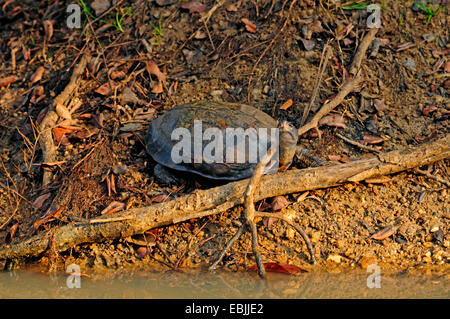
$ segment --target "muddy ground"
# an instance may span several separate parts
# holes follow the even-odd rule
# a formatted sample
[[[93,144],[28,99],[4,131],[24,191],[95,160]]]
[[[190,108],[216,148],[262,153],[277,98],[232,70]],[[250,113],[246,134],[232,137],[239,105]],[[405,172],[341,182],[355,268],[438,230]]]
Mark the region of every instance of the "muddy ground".
[[[97,216],[114,201],[124,203],[125,208],[149,205],[202,188],[209,188],[208,182],[193,177],[182,187],[164,185],[153,177],[154,161],[146,154],[143,138],[151,120],[177,104],[202,99],[212,99],[253,105],[278,119],[285,119],[300,128],[302,115],[312,96],[324,45],[328,42],[333,50],[308,119],[320,108],[321,104],[338,92],[359,43],[367,30],[367,10],[339,0],[333,1],[217,1],[219,5],[212,11],[216,1],[200,1],[201,6],[190,1],[113,1],[103,13],[100,7],[105,1],[87,1],[89,12],[81,10],[81,29],[68,27],[67,1],[4,1],[0,3],[0,235],[1,245],[14,245],[40,232],[48,232],[56,226]],[[265,262],[294,265],[309,271],[341,272],[351,269],[362,271],[375,261],[387,272],[430,273],[449,274],[450,210],[448,186],[436,180],[411,171],[394,175],[379,183],[349,184],[339,187],[284,196],[287,201],[280,213],[293,216],[311,238],[318,261],[317,267],[311,267],[305,241],[280,222],[258,220],[260,248]],[[366,77],[361,87],[349,95],[335,111],[328,124],[321,126],[321,139],[313,131],[301,137],[299,143],[324,160],[344,162],[368,156],[367,152],[338,138],[339,133],[355,141],[364,142],[384,152],[410,145],[417,145],[449,134],[450,28],[447,1],[430,1],[427,8],[440,9],[431,18],[411,1],[379,1],[381,26],[363,64]],[[84,273],[132,270],[206,269],[238,227],[242,206],[217,215],[149,231],[144,237],[81,245],[60,254],[50,252],[31,260],[20,260],[18,267],[32,263],[46,270],[64,270],[66,264],[77,263]],[[70,103],[73,121],[58,124],[52,135],[57,146],[57,161],[44,165],[39,144],[39,126],[53,100],[67,85],[73,68],[84,54],[93,56]],[[254,264],[248,233],[234,245],[220,266],[231,271],[244,271]],[[446,181],[449,177],[448,160],[421,168]],[[394,224],[399,228],[384,240],[370,239],[374,233]],[[43,169],[53,171],[51,184],[42,187]],[[270,212],[274,210],[273,199],[255,205]],[[292,167],[301,168],[306,164],[295,160]],[[154,72],[155,64],[162,73]]]

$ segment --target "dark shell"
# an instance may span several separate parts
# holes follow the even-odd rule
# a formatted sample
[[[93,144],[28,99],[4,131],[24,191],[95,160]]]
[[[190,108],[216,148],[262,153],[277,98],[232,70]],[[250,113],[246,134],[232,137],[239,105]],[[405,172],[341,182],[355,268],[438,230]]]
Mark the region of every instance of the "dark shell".
[[[277,128],[277,122],[271,117],[265,113],[253,107],[243,104],[219,102],[207,101],[202,101],[177,106],[168,111],[163,115],[152,121],[147,133],[146,140],[147,151],[153,158],[157,162],[167,167],[177,170],[192,172],[208,178],[222,180],[237,180],[247,178],[252,176],[254,168],[257,164],[248,162],[248,158],[246,155],[244,163],[196,163],[176,163],[172,160],[171,155],[172,148],[178,141],[171,140],[171,135],[174,129],[179,128],[187,128],[193,136],[193,130],[194,120],[202,120],[203,131],[207,128],[220,128],[224,137],[225,135],[225,128],[243,128],[244,130],[250,127],[256,128]],[[203,141],[203,148],[210,142],[208,141]]]

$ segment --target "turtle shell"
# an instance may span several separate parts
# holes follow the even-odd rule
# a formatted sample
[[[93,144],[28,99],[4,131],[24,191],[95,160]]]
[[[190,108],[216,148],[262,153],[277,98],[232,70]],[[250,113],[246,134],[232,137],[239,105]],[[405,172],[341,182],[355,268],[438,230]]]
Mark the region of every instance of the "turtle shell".
[[[195,163],[193,151],[194,147],[191,148],[192,152],[188,154],[191,160],[181,162],[172,160],[172,149],[180,140],[172,140],[172,132],[178,128],[187,129],[191,135],[191,146],[194,142],[194,121],[201,121],[202,133],[209,128],[221,130],[224,138],[226,128],[241,128],[245,130],[249,128],[277,128],[277,121],[265,113],[253,107],[244,104],[207,101],[200,101],[176,106],[151,122],[145,139],[147,151],[156,162],[172,169],[191,172],[211,179],[226,180],[238,180],[252,176],[256,163],[249,160],[248,142],[245,149],[244,161],[226,163],[226,160],[212,162],[202,161]],[[201,140],[203,150],[210,141],[208,140]],[[230,145],[223,145],[225,150]],[[237,157],[239,149],[235,148]],[[271,146],[269,141],[267,149]]]

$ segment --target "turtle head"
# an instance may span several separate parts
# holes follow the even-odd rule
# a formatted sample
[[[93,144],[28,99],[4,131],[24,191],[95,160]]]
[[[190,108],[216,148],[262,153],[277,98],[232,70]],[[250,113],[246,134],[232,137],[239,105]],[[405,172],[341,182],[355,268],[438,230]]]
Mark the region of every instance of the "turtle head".
[[[296,128],[290,125],[287,121],[283,121],[279,126],[280,130],[279,141],[280,146],[279,147],[279,161],[280,167],[287,167],[292,161],[295,154],[296,147],[298,139],[298,132]]]

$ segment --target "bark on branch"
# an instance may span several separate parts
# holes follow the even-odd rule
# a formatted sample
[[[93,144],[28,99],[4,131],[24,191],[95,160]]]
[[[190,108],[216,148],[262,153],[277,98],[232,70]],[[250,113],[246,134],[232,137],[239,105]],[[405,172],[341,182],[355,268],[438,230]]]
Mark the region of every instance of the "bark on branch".
[[[105,223],[103,216],[98,217],[103,221],[96,223],[92,219],[89,223],[81,224],[70,224],[53,229],[50,233],[41,233],[21,243],[0,249],[0,259],[38,256],[47,250],[50,244],[52,248],[59,252],[63,251],[82,243],[93,242],[130,236],[134,234],[138,234],[150,229],[218,213],[237,205],[243,204],[243,195],[248,185],[248,179],[205,190],[198,190],[170,201],[146,207],[135,208],[116,214],[114,220]],[[263,176],[258,187],[255,191],[254,197],[256,201],[275,196],[335,186],[348,182],[359,182],[371,177],[391,174],[421,166],[450,157],[450,134],[441,139],[414,147],[410,147],[385,153],[369,158],[338,165],[310,168],[299,170],[291,170],[273,175]]]

